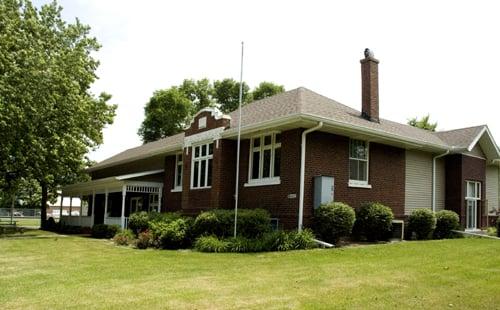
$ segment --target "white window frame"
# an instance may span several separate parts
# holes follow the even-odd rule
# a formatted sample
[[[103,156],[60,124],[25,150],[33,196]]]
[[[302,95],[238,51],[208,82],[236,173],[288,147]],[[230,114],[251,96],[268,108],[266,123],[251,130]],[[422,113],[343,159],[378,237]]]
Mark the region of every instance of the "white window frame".
[[[474,230],[477,229],[478,207],[478,201],[481,201],[481,182],[477,181],[466,180],[466,191],[465,189],[466,195],[465,199],[466,201],[466,229],[470,230]],[[469,220],[469,208],[468,204],[470,201],[475,209],[475,211],[473,215],[473,225],[470,225]],[[474,184],[474,191],[476,192],[476,196],[471,196],[469,192],[469,184]]]
[[[175,165],[174,182],[172,192],[181,192],[182,190],[183,176],[183,153],[181,152],[182,153],[177,153],[175,156]],[[180,185],[176,183],[179,175],[179,171],[180,173]],[[180,172],[179,170],[179,166],[181,166],[181,170]],[[180,156],[181,160],[179,162],[179,158]]]
[[[277,185],[281,183],[280,176],[274,176],[275,151],[279,148],[281,150],[282,142],[276,143],[276,135],[282,133],[278,131],[272,131],[270,132],[262,133],[254,136],[250,138],[249,154],[248,182],[243,185],[246,187],[258,186],[271,185]],[[270,168],[270,172],[269,177],[263,177],[264,157],[264,150],[271,150]],[[253,152],[260,152],[259,157],[259,174],[258,178],[252,178],[253,166]],[[271,145],[265,145],[264,140],[266,136],[271,136]],[[259,147],[253,147],[255,139],[260,139]],[[280,173],[281,175],[281,168]]]
[[[192,146],[191,155],[192,153],[191,166],[191,180],[190,185],[191,189],[207,189],[211,188],[211,185],[208,186],[208,171],[209,163],[210,158],[213,166],[213,151],[215,146],[213,141],[206,142],[200,143]],[[201,176],[201,162],[206,161],[205,168],[205,178],[204,182],[205,186],[200,186]],[[194,188],[194,168],[195,162],[199,162],[199,166],[197,178],[198,182],[197,181],[198,186]],[[199,146],[199,156],[195,158],[195,149]],[[205,144],[206,148],[206,154],[204,157],[202,154],[202,149]],[[212,144],[212,154],[209,154],[209,145]]]
[[[369,181],[369,177],[370,153],[370,145],[369,141],[357,139],[354,139],[350,138],[349,141],[349,150],[348,148],[349,160],[348,170],[349,178],[349,184],[347,184],[351,187],[370,188],[371,188],[371,185],[367,182]],[[350,178],[351,176],[351,160],[355,160],[362,161],[366,162],[366,180],[354,180]],[[366,159],[363,159],[351,157],[351,143],[354,141],[360,141],[365,143],[366,149]]]

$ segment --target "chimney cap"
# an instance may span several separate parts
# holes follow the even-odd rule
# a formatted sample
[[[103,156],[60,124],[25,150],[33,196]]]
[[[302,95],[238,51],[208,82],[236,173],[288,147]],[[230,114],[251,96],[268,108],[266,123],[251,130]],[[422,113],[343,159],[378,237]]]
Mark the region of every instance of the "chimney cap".
[[[374,58],[374,54],[373,51],[368,48],[365,48],[364,53],[365,58]]]

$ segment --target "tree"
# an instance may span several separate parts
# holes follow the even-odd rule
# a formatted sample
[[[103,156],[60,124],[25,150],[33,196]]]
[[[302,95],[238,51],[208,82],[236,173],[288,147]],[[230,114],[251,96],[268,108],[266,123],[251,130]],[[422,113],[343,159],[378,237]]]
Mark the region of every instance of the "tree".
[[[12,195],[19,189],[20,180],[35,180],[41,188],[41,213],[42,227],[46,222],[46,205],[49,192],[54,192],[59,186],[84,179],[83,170],[86,166],[86,154],[103,142],[102,129],[113,121],[116,106],[107,104],[111,95],[103,93],[97,97],[88,90],[97,77],[95,73],[99,62],[91,56],[100,48],[96,39],[89,36],[90,28],[77,20],[71,25],[61,19],[61,9],[55,1],[36,9],[29,0],[5,0],[0,2],[0,140],[2,144],[0,150],[1,186],[11,185],[9,189]]]
[[[231,112],[237,109],[239,105],[239,95],[240,83],[232,79],[227,78],[220,81],[214,81],[214,96],[216,101],[219,105],[222,112],[227,113]],[[249,92],[249,88],[247,84],[243,81],[243,93],[242,98],[243,103],[251,102],[251,93]]]
[[[253,100],[258,100],[281,93],[285,91],[285,89],[283,85],[278,85],[271,82],[264,82],[266,81],[262,82],[254,89],[252,93],[253,97]]]
[[[430,123],[430,116],[429,114],[419,119],[416,118],[416,117],[409,120],[408,121],[408,125],[426,130],[433,131],[435,131],[438,123],[437,122],[433,123]]]
[[[185,79],[181,85],[180,84],[179,89],[192,103],[196,112],[204,108],[209,106],[213,106],[214,102],[212,97],[214,90],[212,85],[210,81],[206,78],[196,81],[192,79]]]
[[[144,143],[155,141],[161,138],[173,135],[182,131],[193,112],[193,104],[178,87],[172,87],[168,89],[155,91],[144,109],[145,113],[145,118],[138,132]]]

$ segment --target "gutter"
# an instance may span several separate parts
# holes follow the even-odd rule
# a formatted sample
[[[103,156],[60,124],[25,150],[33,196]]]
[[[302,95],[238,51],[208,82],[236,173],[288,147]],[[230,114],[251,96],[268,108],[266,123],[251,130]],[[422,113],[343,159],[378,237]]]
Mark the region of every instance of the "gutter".
[[[298,228],[298,232],[302,231],[303,221],[304,193],[305,166],[306,144],[306,135],[312,132],[318,130],[323,127],[323,122],[320,121],[315,127],[310,128],[306,130],[302,133],[301,148],[301,155],[300,178],[300,182],[299,205]]]
[[[450,152],[450,150],[445,151],[447,152],[441,154],[434,157],[433,156],[432,169],[432,210],[435,214],[436,210],[436,160],[449,154]]]

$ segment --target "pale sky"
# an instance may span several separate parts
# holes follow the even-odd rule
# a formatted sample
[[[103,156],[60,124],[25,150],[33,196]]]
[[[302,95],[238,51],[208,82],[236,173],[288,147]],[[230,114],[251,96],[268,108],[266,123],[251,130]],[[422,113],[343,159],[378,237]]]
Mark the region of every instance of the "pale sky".
[[[271,81],[284,85],[287,90],[303,86],[356,109],[361,110],[361,89],[360,62],[364,48],[369,47],[380,61],[379,70],[380,114],[382,118],[404,123],[411,117],[430,114],[433,121],[438,121],[438,130],[446,130],[483,124],[488,124],[495,138],[500,142],[500,124],[498,120],[500,79],[499,6],[493,1],[223,1],[182,1],[58,0],[64,9],[63,17],[71,22],[76,17],[89,26],[103,47],[95,56],[102,62],[97,73],[100,78],[91,88],[95,94],[105,91],[113,95],[111,103],[119,105],[114,123],[104,130],[104,144],[96,151],[90,154],[91,158],[99,161],[124,150],[141,144],[137,131],[144,117],[143,108],[154,91],[180,84],[184,78],[200,79],[206,77],[212,80],[230,77],[239,79],[240,42],[245,41],[244,79],[252,88],[262,81]],[[44,0],[35,0],[36,4],[48,2]]]

